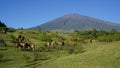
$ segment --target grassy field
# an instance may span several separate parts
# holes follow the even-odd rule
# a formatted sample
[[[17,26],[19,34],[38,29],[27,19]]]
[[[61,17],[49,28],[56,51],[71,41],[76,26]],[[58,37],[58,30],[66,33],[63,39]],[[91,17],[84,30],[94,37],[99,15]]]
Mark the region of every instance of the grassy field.
[[[115,42],[111,43],[94,43],[89,45],[85,47],[85,52],[80,54],[75,55],[77,54],[74,54],[69,56],[61,57],[57,59],[47,63],[39,65],[39,67],[37,68],[120,68],[120,42]]]
[[[109,43],[97,42],[85,44],[82,44],[79,42],[76,43],[74,47],[74,45],[70,46],[66,45],[64,47],[60,47],[50,48],[45,47],[46,41],[50,40],[50,39],[54,40],[59,41],[60,38],[63,37],[67,40],[72,39],[70,38],[74,37],[69,34],[53,33],[48,33],[36,31],[26,30],[19,30],[15,32],[8,32],[8,33],[4,35],[5,34],[0,34],[0,37],[4,39],[8,45],[6,50],[3,46],[0,46],[0,68],[120,68],[120,42],[113,42]],[[20,35],[24,36],[27,40],[27,42],[33,42],[36,46],[36,50],[35,52],[27,51],[16,50],[14,47],[15,43],[14,42],[17,35],[21,34]]]

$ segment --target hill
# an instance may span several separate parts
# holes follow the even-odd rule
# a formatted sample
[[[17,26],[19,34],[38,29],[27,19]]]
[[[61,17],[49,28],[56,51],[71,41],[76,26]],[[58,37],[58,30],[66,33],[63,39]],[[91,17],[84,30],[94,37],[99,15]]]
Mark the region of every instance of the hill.
[[[89,30],[93,29],[102,30],[108,30],[115,29],[120,30],[120,24],[118,24],[111,22],[106,21],[94,18],[87,16],[82,15],[74,13],[72,14],[68,14],[56,19],[51,21],[35,27],[30,28],[30,29],[34,29],[37,30],[42,29],[44,31],[65,31],[69,32],[67,31],[82,30]]]
[[[91,43],[85,39],[86,41],[86,43],[81,39],[83,34],[85,38],[86,37],[91,35],[90,33],[85,35],[86,34],[76,33],[77,32],[69,33],[65,33],[65,34],[57,32],[45,32],[30,30],[18,30],[14,31],[5,33],[7,34],[0,33],[0,38],[4,39],[6,41],[7,45],[7,49],[4,48],[4,46],[0,45],[0,64],[1,68],[119,68],[120,66],[120,45],[119,47],[120,41],[119,43],[120,37],[120,31],[118,34],[118,32],[114,34],[113,33],[111,34],[107,33],[108,36],[104,35],[104,37],[108,39],[106,40],[116,39],[116,36],[118,42],[114,41],[115,42],[110,42],[105,40],[104,42],[99,42],[99,38],[95,43],[95,41]],[[23,51],[14,47],[16,38],[19,35],[21,35],[25,37],[27,42],[29,43],[31,42],[35,44],[36,46],[36,51],[34,52],[32,52],[28,49],[27,51]],[[54,40],[57,42],[61,41],[61,38],[65,38],[64,39],[69,42],[67,43],[62,47],[57,44],[54,46],[47,47],[46,44],[49,40]],[[103,36],[103,35],[99,36],[99,37],[104,39],[103,37],[100,36]],[[107,37],[112,37],[110,39]],[[82,43],[83,42],[85,43]]]
[[[75,55],[67,56],[59,58],[56,60],[54,60],[50,62],[43,64],[42,64],[38,67],[43,68],[119,68],[120,66],[120,51],[119,53],[120,49],[120,45],[119,47],[120,42],[113,42],[115,43],[104,44],[106,43],[102,44],[104,43],[90,44],[85,49],[86,51],[84,53]]]

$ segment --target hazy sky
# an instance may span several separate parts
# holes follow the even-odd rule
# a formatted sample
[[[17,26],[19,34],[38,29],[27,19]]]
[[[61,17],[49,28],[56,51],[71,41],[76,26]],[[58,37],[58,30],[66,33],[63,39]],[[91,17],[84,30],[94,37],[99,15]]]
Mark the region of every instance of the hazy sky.
[[[96,18],[105,20],[115,22],[120,23],[120,0],[0,0],[0,20],[5,23],[8,27],[19,28],[24,27],[22,28],[27,28],[39,25],[43,23],[45,23],[54,19],[62,16],[66,14],[73,13],[78,13],[82,15],[90,16]]]

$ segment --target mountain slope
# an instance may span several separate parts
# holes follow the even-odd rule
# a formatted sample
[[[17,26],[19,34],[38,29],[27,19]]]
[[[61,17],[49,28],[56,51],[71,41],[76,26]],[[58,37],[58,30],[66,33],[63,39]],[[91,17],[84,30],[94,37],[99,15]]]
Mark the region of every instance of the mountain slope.
[[[115,29],[120,30],[120,24],[116,24],[111,22],[109,22],[102,20],[96,19],[91,17],[85,16],[78,14],[74,14],[76,13],[72,14],[65,15],[61,17],[46,23],[32,28],[30,29],[39,29],[40,28],[44,31],[66,31],[81,30],[86,30],[95,29],[102,30],[100,29],[105,30],[110,30],[114,28]]]
[[[104,44],[106,43],[102,44],[104,43],[100,44],[102,43],[97,44],[99,43],[95,44],[89,44],[85,50],[87,50],[83,53],[79,54],[76,55],[76,54],[69,56],[59,58],[56,60],[54,60],[50,62],[43,64],[42,64],[38,67],[43,68],[120,68],[120,51],[119,53],[120,49],[120,45],[119,47],[120,42],[113,42],[115,43]]]

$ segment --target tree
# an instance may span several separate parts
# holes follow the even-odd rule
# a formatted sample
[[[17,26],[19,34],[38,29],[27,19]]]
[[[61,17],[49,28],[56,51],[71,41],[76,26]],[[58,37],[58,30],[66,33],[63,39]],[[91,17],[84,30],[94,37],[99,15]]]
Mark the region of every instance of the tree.
[[[111,29],[110,34],[114,35],[115,34],[117,33],[117,30],[115,29]]]
[[[3,34],[7,34],[6,33],[8,29],[6,25],[0,21],[0,32],[2,32]]]
[[[7,27],[5,24],[0,21],[0,27]]]

